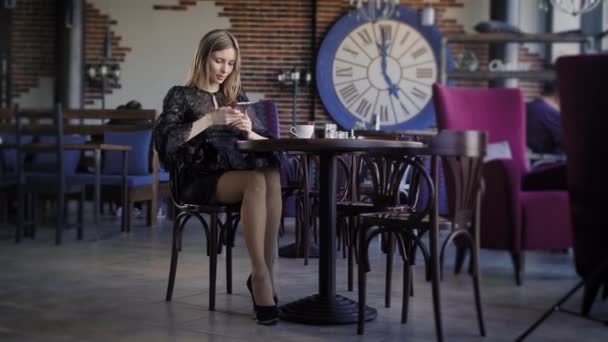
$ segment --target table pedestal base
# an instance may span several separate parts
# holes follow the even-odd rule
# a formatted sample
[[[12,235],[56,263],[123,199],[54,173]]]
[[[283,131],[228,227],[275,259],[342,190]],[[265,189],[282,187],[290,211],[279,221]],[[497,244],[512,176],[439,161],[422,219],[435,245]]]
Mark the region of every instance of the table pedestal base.
[[[307,297],[298,300],[281,306],[280,315],[281,319],[294,322],[317,325],[331,325],[356,323],[358,319],[358,303],[348,298],[336,294],[333,300],[321,298],[318,294]],[[365,315],[365,320],[368,321],[375,319],[377,315],[377,310],[366,306]]]

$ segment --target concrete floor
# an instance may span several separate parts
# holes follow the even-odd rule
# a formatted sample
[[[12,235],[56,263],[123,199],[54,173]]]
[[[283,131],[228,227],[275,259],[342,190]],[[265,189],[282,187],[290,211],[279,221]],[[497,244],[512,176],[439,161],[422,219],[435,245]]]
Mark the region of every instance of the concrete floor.
[[[215,312],[207,311],[208,261],[203,248],[203,232],[193,225],[186,230],[178,271],[173,303],[164,301],[170,257],[171,221],[161,220],[155,228],[144,227],[144,219],[135,219],[133,233],[120,234],[118,219],[106,216],[98,229],[89,223],[84,241],[75,241],[75,230],[67,231],[62,246],[54,246],[51,228],[41,228],[36,240],[25,239],[20,245],[14,244],[12,226],[0,226],[0,341],[321,341],[431,341],[435,339],[430,286],[424,281],[421,263],[414,268],[415,297],[410,302],[410,321],[405,325],[400,324],[401,264],[396,262],[393,286],[393,304],[391,308],[384,308],[383,258],[374,245],[372,269],[368,279],[368,303],[379,310],[377,320],[367,323],[365,336],[358,336],[354,325],[332,326],[309,326],[282,321],[274,327],[258,326],[251,318],[251,301],[245,285],[249,267],[242,236],[238,235],[234,258],[234,294],[226,294],[223,255],[219,260],[218,289]],[[445,337],[449,341],[512,341],[564,293],[578,282],[571,255],[556,253],[528,253],[524,286],[515,287],[510,258],[505,252],[482,251],[482,292],[488,336],[482,339],[478,334],[470,277],[466,275],[455,276],[447,271],[442,284],[442,300]],[[527,341],[608,341],[608,327],[563,313],[556,313],[530,337]],[[303,266],[303,260],[280,258],[276,269],[279,298],[282,303],[317,292],[317,259],[312,259],[310,266]],[[346,292],[346,261],[340,258],[337,265],[337,292],[356,300],[356,292]],[[597,317],[608,319],[608,304],[598,301],[592,310]],[[288,233],[280,244],[292,242],[292,223],[288,220]],[[574,310],[580,306],[580,296],[576,296],[566,305]],[[446,262],[447,270],[452,267],[452,254]]]

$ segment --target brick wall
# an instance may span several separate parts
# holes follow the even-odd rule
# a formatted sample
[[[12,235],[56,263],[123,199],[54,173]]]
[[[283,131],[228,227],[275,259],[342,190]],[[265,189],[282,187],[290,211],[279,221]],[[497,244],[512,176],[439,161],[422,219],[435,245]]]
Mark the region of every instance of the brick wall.
[[[280,87],[275,76],[281,71],[290,71],[295,67],[301,71],[308,70],[314,73],[314,61],[318,47],[331,26],[347,9],[348,0],[325,0],[313,1],[291,0],[224,0],[212,2],[222,9],[220,16],[230,19],[231,29],[240,40],[243,56],[243,85],[246,91],[264,93],[266,98],[275,100],[281,113],[281,126],[285,129],[291,124],[292,106],[292,87]],[[15,14],[15,31],[13,37],[13,62],[12,69],[14,77],[13,95],[18,96],[36,86],[39,78],[45,76],[54,77],[55,61],[55,0],[19,0]],[[111,60],[121,64],[132,50],[121,43],[121,38],[112,28],[117,23],[87,1],[86,6],[85,43],[85,64],[99,63],[101,56],[106,25],[110,24],[113,52]],[[297,99],[297,122],[307,121],[313,117],[320,122],[330,120],[315,91],[314,84],[308,85],[302,84]],[[464,7],[465,0],[440,0],[433,3],[437,10],[438,26],[444,34],[463,32],[463,25],[455,20],[445,18],[445,10],[452,7]],[[453,44],[452,48],[455,56],[465,49],[473,51],[483,66],[488,62],[488,47],[481,44],[461,45]],[[212,0],[175,0],[175,4],[154,5],[154,9],[161,11],[186,11],[200,1]],[[85,80],[85,103],[90,104],[101,97],[100,88]],[[531,63],[535,69],[539,65],[538,58],[522,47],[520,53],[523,62]],[[521,82],[527,98],[536,93],[538,82]],[[401,1],[412,8],[420,8],[423,4],[421,0],[409,1]],[[487,83],[461,81],[458,85],[483,86]]]
[[[11,39],[12,62],[11,66],[12,78],[12,97],[17,99],[21,95],[38,86],[41,77],[54,77],[56,67],[55,44],[55,31],[56,8],[54,0],[19,0],[13,13],[13,28]]]
[[[319,46],[327,32],[335,21],[348,10],[348,0],[330,0],[312,1],[288,0],[246,0],[234,1],[227,0],[213,2],[224,9],[219,15],[229,17],[232,32],[239,38],[243,57],[243,86],[245,90],[264,93],[266,98],[274,100],[279,108],[281,125],[284,133],[291,124],[292,110],[292,87],[280,87],[275,78],[280,71],[289,71],[295,68],[314,72],[314,61]],[[316,122],[325,122],[331,120],[324,108],[315,90],[314,84],[301,86],[297,100],[297,122],[307,121],[314,117]],[[466,1],[440,0],[433,3],[437,11],[438,26],[443,34],[460,33],[464,32],[464,26],[455,20],[444,18],[446,9],[453,7],[463,7]],[[454,56],[466,49],[474,52],[479,59],[481,65],[486,65],[488,58],[488,46],[483,44],[453,45]],[[184,11],[197,3],[192,0],[176,0],[175,5],[156,5],[154,9]],[[424,5],[422,0],[409,1],[401,0],[402,4],[418,9]],[[458,85],[473,86],[487,86],[486,82],[461,81]]]
[[[18,99],[21,95],[38,86],[41,77],[55,77],[56,61],[56,26],[57,8],[55,0],[19,0],[14,11],[11,49],[12,53],[12,63],[11,67],[13,87],[12,92],[13,97]],[[106,23],[117,24],[87,2],[85,17],[85,64],[98,63],[101,59]],[[113,50],[111,61],[121,63],[131,49],[120,45],[121,37],[111,32]],[[85,100],[88,105],[95,99],[101,98],[101,91],[98,86],[93,86],[85,78]],[[107,93],[111,93],[111,87],[108,87]],[[121,87],[118,83],[115,87]]]
[[[317,52],[313,44],[313,12],[314,6],[313,1],[289,0],[247,0],[235,1],[214,1],[222,10],[219,15],[230,19],[231,30],[239,40],[242,56],[242,83],[245,91],[264,93],[265,97],[276,102],[280,113],[280,124],[284,135],[292,120],[292,86],[281,87],[276,80],[279,72],[284,71],[288,72],[293,69],[314,71],[313,62]],[[314,84],[304,85],[299,86],[297,101],[297,122],[307,122],[312,115],[313,102],[318,101],[314,95]],[[182,0],[173,5],[156,5],[154,9],[183,11],[196,4],[196,1],[186,1]],[[325,7],[332,7],[333,2],[339,5],[335,6],[339,10],[341,1],[318,1]],[[321,107],[317,106],[317,111],[322,117],[326,117]],[[327,20],[334,20],[337,15],[330,15]]]
[[[131,48],[121,45],[122,38],[111,28],[118,23],[106,14],[102,13],[89,2],[85,3],[85,22],[84,29],[85,33],[84,42],[84,65],[99,64],[103,58],[103,49],[106,31],[109,27],[111,40],[112,52],[109,62],[119,64],[125,61],[127,55]],[[85,92],[84,96],[85,100],[85,104],[91,104],[102,97],[101,87],[98,83],[94,83],[85,77]],[[115,84],[108,84],[106,88],[106,93],[111,94],[113,88],[121,88],[120,81]]]

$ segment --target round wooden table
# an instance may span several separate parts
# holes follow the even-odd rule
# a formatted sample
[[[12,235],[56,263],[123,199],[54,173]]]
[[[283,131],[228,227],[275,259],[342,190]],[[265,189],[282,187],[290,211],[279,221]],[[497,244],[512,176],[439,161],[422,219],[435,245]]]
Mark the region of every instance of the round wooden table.
[[[347,152],[367,152],[398,153],[406,155],[424,155],[429,154],[429,149],[419,142],[409,141],[396,141],[365,139],[271,139],[263,140],[240,141],[236,144],[240,150],[251,152],[297,151],[319,155],[319,170],[320,174],[319,195],[320,206],[319,211],[320,228],[319,233],[319,260],[318,293],[281,306],[281,318],[290,321],[319,325],[357,323],[357,302],[343,296],[336,294],[336,167],[336,155]],[[366,320],[373,320],[377,314],[374,308],[366,307]]]

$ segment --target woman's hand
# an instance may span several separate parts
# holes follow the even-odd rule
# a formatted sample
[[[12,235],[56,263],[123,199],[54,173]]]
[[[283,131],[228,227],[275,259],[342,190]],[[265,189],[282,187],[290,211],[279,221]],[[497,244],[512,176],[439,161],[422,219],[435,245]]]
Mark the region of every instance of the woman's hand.
[[[231,125],[242,117],[242,113],[239,111],[230,107],[221,107],[209,113],[205,116],[208,116],[210,120],[212,125]]]
[[[247,114],[236,110],[239,113],[237,118],[232,122],[229,124],[232,126],[246,132],[249,134],[253,133],[252,132],[252,124],[251,120]]]

